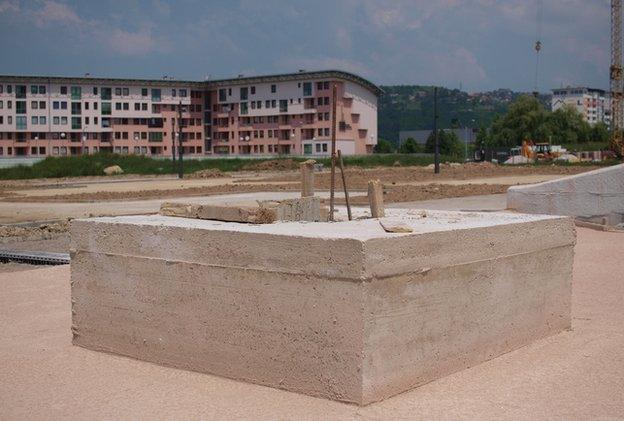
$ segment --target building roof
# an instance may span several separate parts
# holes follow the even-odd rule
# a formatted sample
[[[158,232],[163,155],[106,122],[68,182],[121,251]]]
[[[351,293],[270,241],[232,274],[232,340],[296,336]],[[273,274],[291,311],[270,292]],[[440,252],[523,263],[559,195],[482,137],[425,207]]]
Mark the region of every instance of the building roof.
[[[378,86],[366,79],[352,73],[339,70],[322,70],[320,71],[301,71],[293,73],[252,76],[242,76],[235,78],[200,81],[190,81],[170,79],[142,79],[120,78],[104,78],[87,76],[81,77],[53,76],[30,76],[0,75],[0,80],[8,81],[12,83],[54,83],[65,84],[78,83],[103,85],[107,84],[116,85],[136,85],[174,87],[194,87],[200,89],[216,88],[221,86],[290,81],[292,80],[313,79],[334,78],[354,82],[368,89],[376,95],[380,95],[383,91]]]
[[[581,90],[585,92],[596,92],[604,95],[604,94],[608,92],[602,89],[594,88],[579,86],[567,86],[569,87],[552,89],[550,90],[554,93],[559,92],[564,92],[576,90]]]

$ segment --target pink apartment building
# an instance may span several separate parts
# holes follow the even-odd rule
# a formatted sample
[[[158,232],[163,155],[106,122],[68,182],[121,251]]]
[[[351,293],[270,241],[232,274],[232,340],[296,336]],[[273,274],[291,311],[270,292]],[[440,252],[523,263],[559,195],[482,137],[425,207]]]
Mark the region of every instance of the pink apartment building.
[[[377,141],[377,98],[381,90],[372,83],[356,75],[340,71],[331,70],[197,82],[192,81],[49,77],[0,76],[0,157],[32,157],[88,154],[100,151],[161,156],[168,156],[177,151],[179,131],[181,135],[184,154],[198,156],[215,154],[234,155],[261,155],[282,154],[305,155],[327,155],[330,151],[333,86],[337,88],[336,105],[337,147],[344,154],[370,154]]]

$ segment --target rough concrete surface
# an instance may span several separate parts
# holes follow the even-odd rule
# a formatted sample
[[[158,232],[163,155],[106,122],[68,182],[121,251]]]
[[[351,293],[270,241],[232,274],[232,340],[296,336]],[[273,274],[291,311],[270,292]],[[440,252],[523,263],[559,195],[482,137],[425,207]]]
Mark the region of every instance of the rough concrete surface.
[[[624,221],[624,163],[580,174],[565,177],[557,180],[544,182],[532,185],[513,186],[508,189],[507,196],[507,207],[520,212],[538,214],[565,215],[580,217],[587,220],[599,222],[604,217],[607,224],[614,225]]]
[[[571,420],[624,418],[624,358],[622,354],[624,347],[624,284],[620,279],[624,249],[622,234],[601,232],[580,228],[575,253],[572,304],[572,330],[546,338],[512,352],[378,403],[360,407],[204,374],[164,367],[128,358],[88,350],[71,345],[71,331],[69,268],[64,266],[0,275],[3,291],[0,295],[0,329],[3,339],[0,343],[0,419],[199,419],[247,419],[260,420],[291,419],[367,419],[460,419],[501,420],[567,419]]]
[[[260,225],[158,216],[100,218],[72,221],[72,299],[74,343],[91,349],[107,351],[140,359],[364,405],[383,399],[499,355],[569,327],[574,227],[570,218],[519,215],[446,212],[392,210],[386,221],[399,221],[410,227],[413,233],[387,233],[376,220],[309,224],[292,222]]]

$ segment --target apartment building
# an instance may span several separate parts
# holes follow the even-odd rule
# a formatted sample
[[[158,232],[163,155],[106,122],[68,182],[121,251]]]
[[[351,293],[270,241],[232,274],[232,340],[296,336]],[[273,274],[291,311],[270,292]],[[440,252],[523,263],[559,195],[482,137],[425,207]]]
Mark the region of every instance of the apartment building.
[[[184,154],[198,156],[214,154],[233,155],[263,155],[282,154],[305,155],[327,155],[330,151],[333,87],[336,86],[336,129],[337,147],[345,154],[370,154],[377,141],[377,100],[380,90],[372,83],[358,76],[346,72],[330,70],[207,81],[146,80],[130,79],[0,76],[0,156],[57,156],[87,154],[105,151],[127,154],[140,154],[166,157],[179,152],[180,137]]]
[[[568,88],[552,89],[553,94],[551,100],[551,110],[554,111],[566,105],[574,107],[584,118],[591,126],[600,121],[610,126],[610,100],[607,92],[603,90],[584,87],[566,87]]]

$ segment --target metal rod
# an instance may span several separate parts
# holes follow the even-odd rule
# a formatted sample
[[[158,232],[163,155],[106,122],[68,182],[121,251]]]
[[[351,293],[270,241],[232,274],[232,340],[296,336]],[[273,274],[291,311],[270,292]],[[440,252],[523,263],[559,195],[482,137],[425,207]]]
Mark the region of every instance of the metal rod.
[[[178,176],[182,180],[184,171],[183,168],[183,157],[182,134],[182,102],[181,99],[179,103],[178,116],[178,147],[179,157]]]
[[[337,90],[334,82],[332,92],[332,120],[331,153],[331,169],[330,192],[330,211],[329,220],[334,222],[335,188],[335,177],[336,155],[336,106]]]
[[[347,210],[348,218],[349,221],[353,220],[352,219],[351,207],[350,206],[348,190],[346,182],[346,178],[344,170],[344,164],[340,148],[337,152],[338,160],[340,168],[345,198]]]

